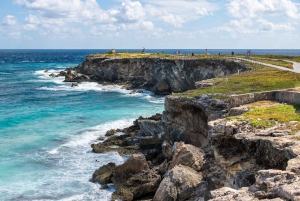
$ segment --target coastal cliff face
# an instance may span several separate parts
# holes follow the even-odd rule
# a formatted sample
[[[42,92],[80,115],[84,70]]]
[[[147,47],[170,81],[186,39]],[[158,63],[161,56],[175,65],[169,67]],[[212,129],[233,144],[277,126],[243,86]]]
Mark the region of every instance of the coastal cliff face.
[[[82,81],[87,77],[80,79],[81,75],[89,76],[89,79],[106,83],[126,84],[131,86],[133,88],[143,88],[151,91],[157,94],[167,94],[181,92],[196,88],[195,82],[207,79],[219,77],[247,70],[247,67],[243,64],[235,62],[231,62],[226,60],[213,59],[187,60],[173,60],[157,58],[108,59],[100,58],[95,59],[87,59],[82,64],[75,68],[76,73],[68,73],[65,80],[70,82],[75,81]]]
[[[150,199],[157,200],[263,200],[271,199],[284,200],[296,200],[300,199],[298,195],[300,193],[296,186],[299,186],[300,162],[300,143],[292,139],[291,131],[275,128],[253,128],[248,121],[229,120],[225,118],[231,110],[236,111],[240,108],[231,108],[230,101],[214,99],[207,94],[200,97],[190,98],[171,96],[166,97],[164,114],[146,118],[141,117],[134,122],[133,126],[120,131],[125,132],[123,136],[112,136],[102,143],[92,145],[94,152],[119,151],[120,154],[134,154],[122,167],[122,172],[129,172],[126,177],[127,182],[120,183],[114,178],[123,177],[118,168],[108,171],[111,179],[107,180],[104,184],[113,182],[119,188],[113,195],[113,199],[132,200]],[[130,164],[143,164],[138,173]],[[114,146],[113,140],[118,141],[118,147]],[[92,175],[96,178],[108,174]],[[130,150],[124,152],[124,147]]]

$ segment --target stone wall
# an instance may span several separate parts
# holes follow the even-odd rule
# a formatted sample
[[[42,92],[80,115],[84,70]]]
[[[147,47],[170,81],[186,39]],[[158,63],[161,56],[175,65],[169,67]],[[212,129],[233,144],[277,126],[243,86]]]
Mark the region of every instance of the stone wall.
[[[238,107],[242,105],[248,104],[259,101],[266,100],[282,102],[296,105],[300,105],[300,93],[295,91],[283,90],[279,91],[271,91],[255,93],[251,93],[239,95],[232,95],[229,99],[229,108]]]

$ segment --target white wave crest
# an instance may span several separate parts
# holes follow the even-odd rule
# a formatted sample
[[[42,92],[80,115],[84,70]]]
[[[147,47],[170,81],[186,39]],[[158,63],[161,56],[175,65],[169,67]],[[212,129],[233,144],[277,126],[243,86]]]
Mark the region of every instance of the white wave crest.
[[[70,141],[64,144],[59,147],[52,150],[48,151],[49,154],[57,154],[61,151],[59,150],[66,148],[70,148],[80,146],[84,146],[96,141],[100,137],[104,137],[106,132],[107,131],[113,129],[120,128],[124,128],[130,126],[134,120],[135,119],[120,119],[122,120],[118,120],[110,122],[105,123],[94,127],[81,130],[76,133],[76,135],[73,134]]]

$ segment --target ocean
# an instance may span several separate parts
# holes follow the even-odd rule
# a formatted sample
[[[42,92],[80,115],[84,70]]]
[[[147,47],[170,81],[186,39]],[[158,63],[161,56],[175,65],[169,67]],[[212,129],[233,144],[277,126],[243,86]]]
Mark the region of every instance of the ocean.
[[[71,83],[63,83],[64,77],[52,78],[48,74],[58,73],[68,67],[75,67],[83,61],[88,54],[105,52],[109,50],[0,50],[0,200],[106,200],[110,200],[111,193],[115,190],[111,184],[107,190],[99,190],[100,185],[88,182],[93,172],[101,166],[110,162],[121,164],[126,159],[115,153],[97,154],[93,153],[90,144],[99,142],[99,137],[103,137],[106,131],[115,128],[123,128],[131,125],[133,120],[141,116],[147,117],[164,110],[164,97],[155,95],[148,91],[141,94],[130,95],[130,90],[126,90],[116,85],[110,85],[104,86],[95,82],[79,83],[78,87],[71,88]],[[253,54],[281,54],[299,56],[300,50],[253,50]],[[219,52],[228,53],[232,51],[238,53],[246,53],[246,50],[231,50],[207,50],[214,55]],[[204,53],[206,50],[179,50],[183,53]],[[152,50],[147,50],[147,52],[157,52],[173,53],[178,50]],[[116,50],[120,51],[142,51],[140,50]]]

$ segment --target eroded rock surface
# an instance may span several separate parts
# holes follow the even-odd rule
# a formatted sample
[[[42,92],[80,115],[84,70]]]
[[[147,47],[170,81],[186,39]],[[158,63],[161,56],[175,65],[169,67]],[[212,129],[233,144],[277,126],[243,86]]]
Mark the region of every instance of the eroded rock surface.
[[[147,194],[154,193],[159,185],[161,178],[157,171],[153,169],[151,170],[143,154],[133,154],[125,163],[114,168],[113,172],[112,181],[115,185],[117,187],[117,191],[114,192],[112,196],[113,199],[120,199],[126,201],[136,199],[142,196]]]
[[[175,201],[185,200],[189,198],[192,193],[196,188],[202,180],[202,176],[201,173],[198,173],[193,169],[189,167],[181,165],[179,165],[167,172],[167,173],[156,192],[156,193],[153,199],[155,201],[162,201],[160,200],[169,201]]]
[[[143,88],[151,91],[157,94],[169,94],[173,92],[182,92],[187,90],[196,88],[195,82],[211,78],[219,77],[238,72],[238,70],[243,71],[248,70],[244,64],[222,60],[207,59],[195,60],[172,60],[156,58],[107,59],[105,58],[98,58],[94,59],[87,59],[80,65],[75,68],[76,72],[71,71],[67,73],[65,81],[88,81],[92,79],[102,82],[118,84],[126,84],[132,86],[129,88]],[[84,73],[87,77],[79,75]]]
[[[229,107],[227,100],[214,100],[209,96],[204,96],[191,99],[176,97],[167,97],[165,110],[163,114],[147,118],[140,118],[135,121],[132,126],[123,130],[125,134],[120,136],[110,136],[105,143],[94,145],[95,151],[97,146],[113,146],[117,145],[126,147],[137,146],[135,153],[140,151],[138,163],[144,164],[142,169],[135,172],[122,172],[121,170],[128,169],[129,164],[135,164],[129,160],[124,167],[116,168],[119,172],[117,179],[112,179],[113,182],[121,182],[115,186],[119,189],[114,193],[113,198],[119,198],[126,200],[143,199],[145,195],[156,200],[213,200],[217,201],[226,200],[271,200],[275,201],[286,200],[299,200],[300,190],[299,186],[300,162],[300,142],[293,139],[294,135],[288,130],[283,130],[279,125],[269,128],[251,126],[249,121],[240,119],[232,120],[225,118]],[[136,188],[137,183],[144,188]],[[109,151],[114,149],[105,149]]]

